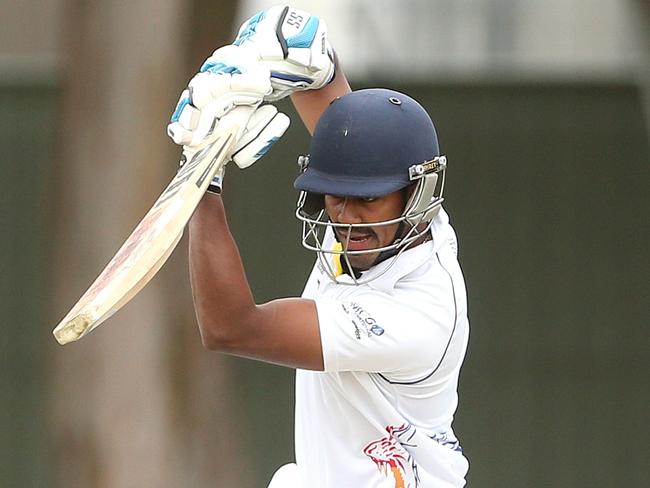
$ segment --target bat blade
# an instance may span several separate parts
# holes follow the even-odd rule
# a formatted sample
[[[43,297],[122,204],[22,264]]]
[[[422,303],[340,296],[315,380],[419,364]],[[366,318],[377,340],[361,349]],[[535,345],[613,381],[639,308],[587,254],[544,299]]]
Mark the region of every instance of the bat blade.
[[[253,109],[248,107],[238,107],[222,119],[217,129],[218,135],[215,141],[191,154],[187,153],[187,160],[145,216],[94,282],[52,332],[61,345],[80,339],[111,316],[137,294],[153,277],[166,261],[178,243],[185,227],[215,173],[228,159]]]
[[[79,339],[84,335],[101,324],[127,303],[152,279],[169,257],[182,237],[182,231],[168,249],[160,258],[130,289],[122,288],[123,296],[120,298],[115,297],[116,301],[111,308],[101,315],[101,307],[91,308],[86,306],[85,310],[80,312],[69,320],[68,318],[73,314],[72,310],[61,322],[54,331],[55,338],[59,343],[63,345]],[[104,302],[104,306],[108,306],[108,302]]]

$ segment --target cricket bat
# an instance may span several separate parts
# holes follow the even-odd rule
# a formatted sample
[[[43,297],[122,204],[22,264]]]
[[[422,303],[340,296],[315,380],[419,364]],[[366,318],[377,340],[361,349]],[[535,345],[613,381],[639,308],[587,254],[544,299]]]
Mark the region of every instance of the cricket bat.
[[[181,238],[186,225],[218,169],[228,161],[254,109],[250,107],[237,107],[221,119],[216,129],[214,141],[191,152],[186,149],[183,154],[186,160],[170,183],[95,281],[66,315],[53,331],[56,340],[63,345],[81,338],[105,321],[129,301],[152,279],[169,257]]]

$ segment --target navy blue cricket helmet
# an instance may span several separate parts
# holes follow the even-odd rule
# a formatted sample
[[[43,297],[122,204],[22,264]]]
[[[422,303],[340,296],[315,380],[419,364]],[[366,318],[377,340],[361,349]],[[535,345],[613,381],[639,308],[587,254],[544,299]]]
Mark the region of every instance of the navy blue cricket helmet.
[[[444,179],[447,157],[440,155],[437,135],[433,122],[422,106],[409,96],[392,90],[376,88],[356,91],[334,100],[319,119],[311,141],[309,155],[298,158],[302,171],[293,184],[301,191],[296,214],[303,223],[303,246],[318,253],[322,261],[324,254],[350,255],[380,251],[399,252],[427,232],[443,200]],[[368,223],[346,224],[330,222],[324,210],[324,195],[371,198],[385,195],[413,185],[401,217],[392,221],[376,222],[371,225],[386,225],[403,221],[406,231],[388,247],[361,251],[327,250],[322,247],[326,228],[368,226]]]
[[[318,122],[310,145],[308,165],[305,170],[296,180],[294,185],[297,189],[311,193],[358,197],[377,197],[396,191],[412,183],[409,177],[409,167],[434,159],[439,153],[437,134],[430,117],[421,105],[409,96],[392,90],[378,88],[355,91],[335,100],[324,112]]]

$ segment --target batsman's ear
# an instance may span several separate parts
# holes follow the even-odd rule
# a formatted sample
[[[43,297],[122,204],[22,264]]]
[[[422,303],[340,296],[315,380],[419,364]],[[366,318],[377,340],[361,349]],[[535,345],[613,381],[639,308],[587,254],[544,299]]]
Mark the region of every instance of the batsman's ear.
[[[286,114],[279,112],[273,105],[264,105],[257,109],[251,117],[244,133],[241,139],[235,147],[232,159],[238,166],[243,169],[253,164],[268,152],[268,151],[282,136],[290,124],[290,119]]]

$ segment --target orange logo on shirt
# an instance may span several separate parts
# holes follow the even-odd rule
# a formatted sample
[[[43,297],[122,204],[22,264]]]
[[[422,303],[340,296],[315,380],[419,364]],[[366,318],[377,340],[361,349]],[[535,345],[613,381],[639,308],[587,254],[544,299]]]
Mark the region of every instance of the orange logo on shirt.
[[[399,427],[389,426],[386,428],[388,435],[367,445],[363,451],[377,466],[380,472],[386,477],[392,476],[395,481],[395,488],[414,488],[418,486],[417,474],[413,478],[413,484],[406,482],[407,475],[406,472],[407,466],[411,466],[410,459],[410,455],[398,441],[394,434],[398,435],[410,429],[412,426],[404,425]]]

